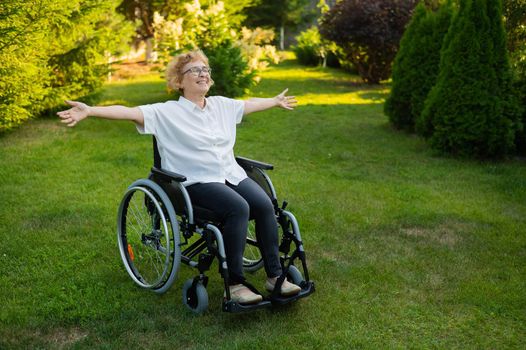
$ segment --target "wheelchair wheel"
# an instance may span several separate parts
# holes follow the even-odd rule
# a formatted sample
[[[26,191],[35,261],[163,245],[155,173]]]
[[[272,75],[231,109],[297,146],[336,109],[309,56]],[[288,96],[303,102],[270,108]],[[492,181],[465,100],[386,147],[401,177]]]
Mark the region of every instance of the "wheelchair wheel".
[[[121,202],[118,217],[118,239],[120,254],[126,269],[133,281],[141,287],[151,289],[159,293],[165,292],[171,285],[175,279],[180,263],[179,230],[174,210],[169,199],[162,189],[151,180],[142,179],[135,182],[128,188]]]
[[[247,239],[243,259],[243,265],[244,271],[249,272],[254,272],[260,269],[263,265],[263,260],[258,245],[255,232],[255,223],[252,219],[248,224]]]
[[[183,286],[183,303],[193,312],[197,314],[203,313],[208,307],[208,295],[205,287],[199,280],[194,286],[194,279],[188,279]]]

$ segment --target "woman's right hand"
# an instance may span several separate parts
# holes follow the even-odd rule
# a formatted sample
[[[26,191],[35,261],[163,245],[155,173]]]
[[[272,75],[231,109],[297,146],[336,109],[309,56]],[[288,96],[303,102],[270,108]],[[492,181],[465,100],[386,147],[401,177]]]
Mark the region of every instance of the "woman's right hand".
[[[88,117],[89,113],[89,106],[84,103],[75,101],[66,101],[72,108],[62,111],[56,113],[62,119],[61,122],[67,124],[68,127],[72,127],[82,120]]]

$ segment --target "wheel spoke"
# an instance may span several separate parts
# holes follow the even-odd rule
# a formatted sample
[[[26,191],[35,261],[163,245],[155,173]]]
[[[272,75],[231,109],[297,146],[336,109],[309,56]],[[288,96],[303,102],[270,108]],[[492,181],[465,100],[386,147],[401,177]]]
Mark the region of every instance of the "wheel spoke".
[[[159,214],[154,202],[150,202],[152,207],[150,210],[144,202],[153,200],[144,192],[137,191],[132,194],[128,206],[127,214],[126,229],[128,240],[134,246],[135,254],[135,258],[132,264],[135,265],[135,269],[144,281],[149,284],[161,280],[164,271],[165,259],[163,259],[169,251],[169,249],[161,249],[163,237],[166,233],[165,229],[160,219],[161,215]],[[154,232],[156,221],[158,225],[161,234]]]
[[[134,281],[142,287],[152,289],[160,293],[165,292],[173,282],[180,262],[180,250],[178,236],[174,235],[174,228],[172,224],[173,207],[157,184],[149,180],[141,179],[130,186],[123,199],[119,208],[118,231],[119,249],[127,271]],[[179,232],[176,226],[175,231]]]
[[[142,211],[134,201],[132,210],[134,215],[134,216],[141,225],[146,226],[147,226],[147,222],[141,216]],[[146,209],[148,208],[143,208]]]
[[[243,258],[243,266],[246,271],[253,272],[257,270],[263,266],[263,262],[257,241],[255,231],[255,222],[251,221],[248,226],[247,235],[247,239],[244,253]]]

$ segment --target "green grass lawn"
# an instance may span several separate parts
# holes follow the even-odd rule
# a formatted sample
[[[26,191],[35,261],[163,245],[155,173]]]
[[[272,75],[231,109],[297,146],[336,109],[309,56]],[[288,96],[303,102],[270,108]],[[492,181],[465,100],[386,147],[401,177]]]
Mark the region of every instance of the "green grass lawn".
[[[311,273],[318,289],[315,294],[290,306],[246,314],[229,314],[221,312],[222,284],[215,264],[209,274],[209,311],[197,317],[182,304],[181,286],[195,272],[182,265],[176,284],[162,297],[136,287],[128,276],[120,260],[116,238],[116,213],[122,194],[133,180],[146,176],[152,163],[151,138],[137,134],[131,123],[90,119],[71,129],[62,126],[57,119],[38,119],[0,138],[0,348],[78,348],[255,349],[338,348],[381,349],[388,348],[485,349],[526,348],[526,167],[523,159],[489,163],[435,157],[422,139],[392,130],[381,110],[389,86],[363,86],[356,77],[335,70],[300,67],[291,60],[263,72],[261,82],[251,95],[269,97],[288,87],[301,103],[295,111],[271,110],[248,116],[238,129],[237,154],[275,164],[271,176],[281,198],[287,200],[301,227]],[[155,74],[105,85],[98,103],[134,105],[166,100],[165,85]],[[265,276],[260,271],[248,279],[261,287]]]

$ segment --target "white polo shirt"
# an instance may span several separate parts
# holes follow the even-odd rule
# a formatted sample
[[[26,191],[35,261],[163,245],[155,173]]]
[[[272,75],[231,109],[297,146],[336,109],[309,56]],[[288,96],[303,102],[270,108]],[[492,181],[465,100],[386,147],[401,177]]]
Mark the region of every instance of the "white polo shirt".
[[[207,97],[204,109],[199,108],[196,104],[181,96],[178,100],[139,106],[144,116],[144,127],[137,125],[138,133],[155,135],[161,159],[161,168],[186,176],[187,181],[182,184],[187,186],[196,183],[218,182],[223,183],[227,181],[235,185],[247,177],[246,172],[236,163],[233,151],[236,138],[236,124],[241,122],[244,110],[244,102],[220,96]]]

